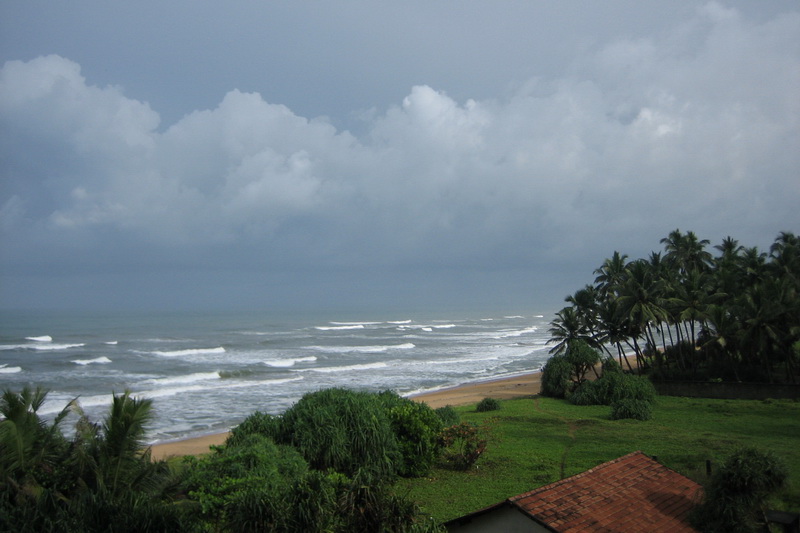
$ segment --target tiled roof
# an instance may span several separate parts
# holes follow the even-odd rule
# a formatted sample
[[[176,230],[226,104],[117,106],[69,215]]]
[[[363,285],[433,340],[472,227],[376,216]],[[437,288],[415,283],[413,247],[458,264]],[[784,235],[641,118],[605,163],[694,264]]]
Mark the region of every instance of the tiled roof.
[[[529,492],[510,498],[509,502],[541,523],[561,533],[582,532],[668,533],[695,532],[688,522],[688,514],[696,502],[701,488],[697,483],[673,471],[638,451],[603,464],[584,472]]]

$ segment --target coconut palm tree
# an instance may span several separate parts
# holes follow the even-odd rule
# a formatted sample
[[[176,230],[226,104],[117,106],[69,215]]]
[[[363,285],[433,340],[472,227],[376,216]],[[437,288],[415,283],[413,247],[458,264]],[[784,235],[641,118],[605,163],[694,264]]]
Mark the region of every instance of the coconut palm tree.
[[[547,344],[554,343],[557,344],[548,353],[557,354],[565,353],[570,343],[579,339],[591,342],[591,337],[584,324],[581,320],[574,307],[566,307],[556,313],[556,318],[550,323],[551,328],[548,330],[551,336]]]
[[[626,272],[627,260],[627,255],[614,251],[611,258],[605,259],[604,264],[593,272],[598,275],[594,281],[598,286],[600,294],[606,297],[610,295],[616,296],[620,287],[624,280]]]
[[[666,312],[657,298],[662,282],[654,277],[650,264],[644,260],[636,260],[629,264],[627,270],[628,274],[617,299],[618,311],[622,317],[628,319],[631,326],[643,334],[648,345],[655,347],[656,343],[652,330],[653,325],[665,320]],[[638,344],[636,336],[632,338],[637,357],[637,364],[643,365],[642,351]]]

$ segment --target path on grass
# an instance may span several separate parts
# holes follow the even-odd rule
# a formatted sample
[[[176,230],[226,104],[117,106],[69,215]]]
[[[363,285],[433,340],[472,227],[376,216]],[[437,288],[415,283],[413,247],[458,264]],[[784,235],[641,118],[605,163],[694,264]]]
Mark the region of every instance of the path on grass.
[[[567,427],[567,434],[570,439],[565,448],[561,458],[560,467],[560,479],[564,479],[565,475],[566,463],[569,452],[571,448],[576,442],[576,433],[578,429],[578,425],[576,422],[544,410],[539,403],[539,398],[537,395],[534,400],[535,409],[541,413],[552,417],[564,423]]]

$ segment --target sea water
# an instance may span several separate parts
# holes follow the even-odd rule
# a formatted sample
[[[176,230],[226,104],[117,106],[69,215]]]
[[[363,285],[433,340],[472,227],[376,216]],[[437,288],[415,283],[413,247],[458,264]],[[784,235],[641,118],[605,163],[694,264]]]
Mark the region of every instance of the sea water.
[[[256,313],[240,314],[140,314],[91,316],[72,313],[4,313],[0,314],[0,389],[18,391],[24,386],[41,387],[50,391],[40,413],[51,418],[75,397],[89,419],[99,423],[109,410],[112,394],[129,391],[135,396],[153,399],[155,415],[147,437],[153,443],[191,437],[230,429],[256,410],[278,415],[307,392],[332,387],[343,387],[372,391],[393,390],[405,396],[539,369],[548,357],[548,323],[553,317],[545,313],[468,315],[456,313],[434,316],[410,313],[398,316],[310,316],[290,317]],[[72,415],[63,426],[67,431],[77,415]]]

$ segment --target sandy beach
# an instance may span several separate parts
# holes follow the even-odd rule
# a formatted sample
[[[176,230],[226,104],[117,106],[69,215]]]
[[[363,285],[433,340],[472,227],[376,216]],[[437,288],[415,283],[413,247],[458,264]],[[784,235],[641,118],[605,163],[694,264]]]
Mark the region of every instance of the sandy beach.
[[[539,393],[541,381],[541,372],[536,372],[527,374],[500,379],[474,383],[435,391],[410,397],[416,401],[424,402],[434,408],[450,405],[457,406],[475,404],[486,397],[505,399],[535,395]],[[223,444],[229,434],[225,432],[200,437],[153,445],[152,450],[152,458],[157,459],[162,459],[174,456],[191,455],[196,455],[208,452],[210,446]]]

